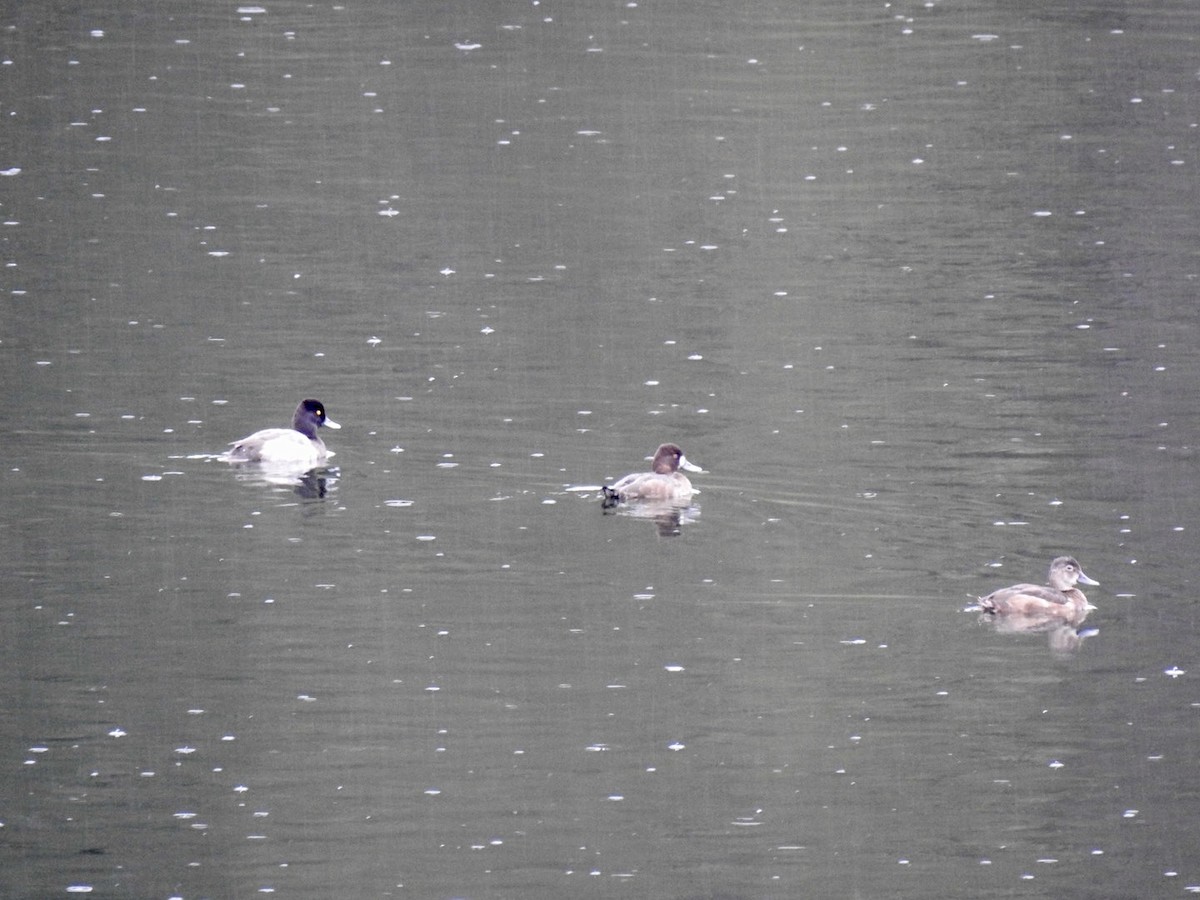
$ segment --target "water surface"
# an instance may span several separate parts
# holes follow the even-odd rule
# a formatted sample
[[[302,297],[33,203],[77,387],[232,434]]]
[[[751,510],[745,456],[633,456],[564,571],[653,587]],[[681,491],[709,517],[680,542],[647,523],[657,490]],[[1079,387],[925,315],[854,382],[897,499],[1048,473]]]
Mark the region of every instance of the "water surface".
[[[3,16],[6,141],[0,234],[6,270],[0,367],[8,392],[0,764],[0,892],[10,896],[287,897],[1084,897],[1177,896],[1200,890],[1194,849],[1195,589],[1196,305],[1197,11],[1167,0],[1124,11],[1079,4],[548,4],[25,5]],[[1050,558],[1066,551],[1100,582],[1083,637],[1002,634],[964,607],[996,586],[1042,578]],[[285,419],[304,396],[320,397],[338,422],[332,470],[292,484],[215,460],[228,441]],[[664,439],[704,466],[693,508],[678,527],[601,511],[595,486],[639,468]]]

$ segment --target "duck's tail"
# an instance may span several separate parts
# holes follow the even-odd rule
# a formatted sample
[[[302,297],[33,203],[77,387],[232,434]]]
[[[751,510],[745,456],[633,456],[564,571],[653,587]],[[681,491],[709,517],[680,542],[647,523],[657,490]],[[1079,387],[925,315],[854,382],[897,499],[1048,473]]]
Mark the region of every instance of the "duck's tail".
[[[621,497],[619,493],[608,486],[602,486],[602,509],[610,509],[616,507],[621,501]]]

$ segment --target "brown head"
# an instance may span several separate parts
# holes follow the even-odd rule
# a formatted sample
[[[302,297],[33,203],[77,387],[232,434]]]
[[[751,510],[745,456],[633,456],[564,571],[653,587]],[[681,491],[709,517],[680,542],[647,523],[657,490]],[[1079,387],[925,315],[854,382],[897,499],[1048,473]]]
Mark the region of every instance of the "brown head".
[[[1098,583],[1085,574],[1077,560],[1069,556],[1060,556],[1053,560],[1050,567],[1048,582],[1051,586],[1066,593],[1078,583],[1097,587]]]
[[[674,443],[666,443],[659,446],[655,453],[652,464],[652,471],[658,474],[668,475],[674,473],[680,468],[695,472],[703,472],[702,468],[689,462],[684,455],[682,449]]]

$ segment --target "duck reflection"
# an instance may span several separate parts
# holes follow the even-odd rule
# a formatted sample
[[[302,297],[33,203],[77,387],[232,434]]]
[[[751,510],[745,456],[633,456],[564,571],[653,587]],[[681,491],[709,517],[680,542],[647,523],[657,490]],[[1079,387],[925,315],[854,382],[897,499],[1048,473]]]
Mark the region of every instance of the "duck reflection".
[[[236,478],[245,483],[269,487],[290,489],[301,500],[320,500],[325,498],[328,492],[335,489],[340,476],[340,470],[336,467],[306,468],[302,466],[286,466],[275,464],[253,463],[235,465]]]
[[[1038,615],[999,615],[983,609],[980,621],[993,627],[996,632],[1002,634],[1046,634],[1049,648],[1052,654],[1059,656],[1070,656],[1076,652],[1086,639],[1099,633],[1099,629],[1092,627],[1080,627],[1087,616],[1088,610],[1072,622],[1068,622],[1056,616]]]
[[[700,507],[686,503],[664,501],[624,504],[618,507],[603,505],[605,515],[618,515],[641,519],[648,519],[654,522],[660,537],[674,537],[680,535],[682,526],[695,523],[700,515]]]

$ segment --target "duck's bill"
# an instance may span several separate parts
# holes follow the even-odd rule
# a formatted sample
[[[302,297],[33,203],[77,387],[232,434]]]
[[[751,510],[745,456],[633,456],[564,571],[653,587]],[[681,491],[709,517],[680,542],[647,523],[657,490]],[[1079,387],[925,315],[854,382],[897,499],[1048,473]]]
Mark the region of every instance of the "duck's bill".
[[[681,456],[679,462],[679,467],[688,471],[700,473],[705,471],[698,465],[692,463],[686,459],[686,457]]]
[[[328,418],[326,418],[323,423],[324,427],[335,429],[340,429],[341,425],[334,421]]]
[[[1090,586],[1099,586],[1099,582],[1096,581],[1089,577],[1080,570],[1078,577],[1078,582]]]

